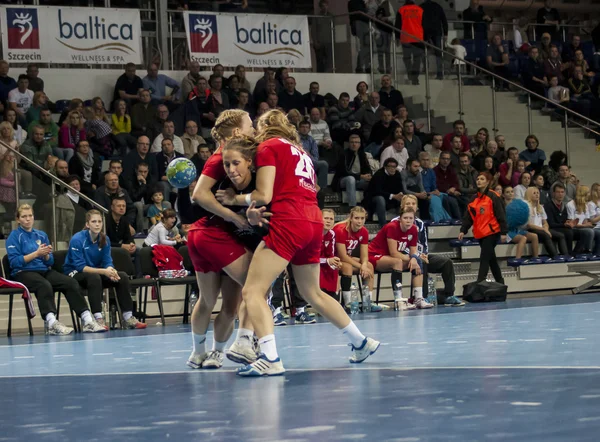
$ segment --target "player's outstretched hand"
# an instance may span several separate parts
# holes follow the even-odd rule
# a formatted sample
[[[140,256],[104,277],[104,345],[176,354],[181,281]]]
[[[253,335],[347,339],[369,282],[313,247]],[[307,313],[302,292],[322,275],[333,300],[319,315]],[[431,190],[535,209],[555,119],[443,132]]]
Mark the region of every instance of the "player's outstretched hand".
[[[266,206],[259,207],[261,208],[256,208],[256,201],[252,201],[251,205],[248,208],[246,212],[247,218],[250,225],[262,227],[269,224],[268,218],[273,214],[266,212]]]

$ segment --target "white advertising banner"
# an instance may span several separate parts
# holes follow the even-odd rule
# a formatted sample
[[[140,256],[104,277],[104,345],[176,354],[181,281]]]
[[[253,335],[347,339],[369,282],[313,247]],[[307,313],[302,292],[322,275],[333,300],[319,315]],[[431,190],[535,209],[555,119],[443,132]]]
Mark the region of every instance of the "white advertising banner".
[[[184,12],[184,20],[191,59],[203,65],[214,65],[218,63],[229,66],[243,65],[247,67],[280,67],[311,68],[310,37],[307,16],[298,16],[243,14],[244,15]]]
[[[141,27],[139,11],[134,9],[121,9],[73,7],[29,7],[17,5],[0,7],[3,56],[8,62],[33,62],[83,64],[122,64],[130,62],[142,64]]]

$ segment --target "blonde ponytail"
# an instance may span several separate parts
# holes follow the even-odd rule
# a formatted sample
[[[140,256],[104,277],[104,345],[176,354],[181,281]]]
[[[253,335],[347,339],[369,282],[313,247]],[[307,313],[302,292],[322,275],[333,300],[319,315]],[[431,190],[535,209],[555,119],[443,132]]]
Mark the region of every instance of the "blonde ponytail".
[[[257,124],[258,133],[255,140],[260,143],[273,138],[282,138],[297,146],[301,147],[301,144],[298,133],[294,125],[290,123],[285,114],[278,110],[270,110],[260,117]]]
[[[243,127],[242,126],[243,119],[250,115],[246,112],[238,109],[224,110],[217,119],[214,126],[211,131],[212,138],[219,144],[223,144],[227,139],[232,137],[234,129]]]

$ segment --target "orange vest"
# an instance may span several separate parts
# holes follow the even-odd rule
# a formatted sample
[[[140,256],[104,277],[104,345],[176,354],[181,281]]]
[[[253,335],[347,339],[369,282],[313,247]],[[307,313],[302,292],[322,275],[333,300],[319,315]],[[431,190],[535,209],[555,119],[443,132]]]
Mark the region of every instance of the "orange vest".
[[[473,221],[473,235],[477,240],[490,235],[501,233],[500,225],[494,213],[492,197],[478,192],[477,196],[475,198],[468,206],[467,210],[468,210]],[[489,189],[488,194],[492,194],[497,197],[499,196],[493,191]]]
[[[415,43],[423,40],[424,34],[422,23],[423,10],[420,6],[413,4],[408,4],[399,8],[398,12],[402,18],[402,31],[400,38],[401,43]],[[407,34],[413,35],[416,39]]]

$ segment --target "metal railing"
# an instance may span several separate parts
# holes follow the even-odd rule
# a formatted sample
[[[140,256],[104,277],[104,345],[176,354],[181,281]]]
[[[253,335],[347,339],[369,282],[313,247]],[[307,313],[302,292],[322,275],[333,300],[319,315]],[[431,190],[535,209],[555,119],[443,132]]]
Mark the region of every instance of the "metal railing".
[[[493,21],[491,22],[486,22],[488,29],[492,27],[500,26],[502,38],[505,40],[507,36],[507,29],[512,30],[518,24],[511,22],[501,22]],[[455,24],[463,25],[463,30],[470,27],[471,35],[474,36],[475,25],[483,23],[481,22],[470,21],[464,20],[448,20],[448,24]],[[553,25],[544,25],[533,22],[531,23],[527,23],[522,26],[517,26],[520,28],[526,30],[532,29],[532,41],[536,41],[538,32],[537,27],[545,26],[543,27],[552,26]],[[563,42],[567,40],[567,31],[569,28],[574,29],[580,29],[584,27],[579,24],[559,24],[558,26],[562,35]],[[455,28],[454,31],[459,30]]]

